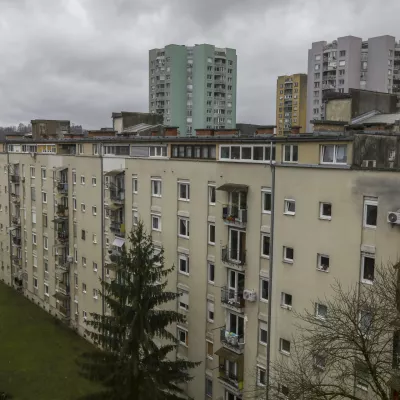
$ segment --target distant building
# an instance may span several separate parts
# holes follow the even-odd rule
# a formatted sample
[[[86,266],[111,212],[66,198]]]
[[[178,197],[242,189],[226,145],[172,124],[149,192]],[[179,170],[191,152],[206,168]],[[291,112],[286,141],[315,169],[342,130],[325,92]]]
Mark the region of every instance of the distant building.
[[[307,74],[295,74],[293,75],[289,75],[279,76],[277,80],[276,107],[276,118],[277,134],[282,135],[286,133],[291,132],[292,126],[300,126],[300,133],[304,133],[306,129],[307,91]]]
[[[236,50],[228,48],[218,48],[212,45],[206,44],[187,46],[172,44],[160,49],[153,49],[149,51],[149,109],[150,113],[162,115],[164,125],[178,126],[180,135],[185,136],[195,135],[195,129],[225,129],[235,128],[236,120],[236,89],[237,61]]]
[[[351,88],[390,93],[396,93],[400,98],[400,45],[393,36],[386,35],[368,39],[364,41],[358,37],[351,36],[341,37],[329,43],[322,41],[313,43],[308,55],[308,85],[307,108],[307,130],[311,131],[310,120],[318,120],[324,117],[324,107],[323,100],[325,95],[330,92],[347,93]]]
[[[47,120],[37,119],[31,121],[32,129],[32,135],[33,139],[50,138],[62,138],[66,134],[70,133],[70,120]]]

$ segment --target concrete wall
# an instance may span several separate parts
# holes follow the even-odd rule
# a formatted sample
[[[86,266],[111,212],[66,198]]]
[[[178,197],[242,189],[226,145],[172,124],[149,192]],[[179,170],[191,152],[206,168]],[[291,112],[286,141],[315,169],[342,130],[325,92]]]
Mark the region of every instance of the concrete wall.
[[[346,98],[344,99],[335,99],[329,100],[326,104],[326,120],[331,121],[345,121],[347,122],[351,120],[351,113],[352,99]]]

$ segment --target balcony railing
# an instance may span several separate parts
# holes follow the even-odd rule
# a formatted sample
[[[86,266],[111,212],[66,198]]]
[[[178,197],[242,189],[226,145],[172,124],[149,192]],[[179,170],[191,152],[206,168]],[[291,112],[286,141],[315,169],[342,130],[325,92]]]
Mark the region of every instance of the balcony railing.
[[[112,221],[110,225],[110,230],[116,235],[121,237],[125,237],[125,230],[124,225],[122,222]]]
[[[14,203],[19,204],[20,202],[20,196],[14,193],[11,193],[11,201]]]
[[[117,189],[111,189],[110,192],[110,200],[116,203],[123,203],[125,200],[125,193],[124,189],[120,189],[116,190]]]
[[[226,329],[226,327],[222,327],[220,331],[220,340],[223,345],[228,348],[237,353],[242,353],[245,344],[244,335],[239,335]]]
[[[21,266],[22,262],[22,259],[17,255],[12,255],[12,260],[13,264],[17,266]]]
[[[57,308],[60,314],[62,314],[64,317],[69,318],[70,316],[70,309],[66,307],[59,304],[58,304]]]
[[[12,174],[10,177],[11,182],[14,183],[19,183],[20,179],[20,178],[19,174]]]
[[[12,216],[11,223],[12,221],[12,225],[20,225],[21,223],[20,218],[16,216]]]
[[[223,246],[221,250],[221,258],[223,262],[229,264],[229,265],[240,266],[244,267],[246,260],[246,252],[245,250],[241,250],[237,248],[230,248],[227,246]]]
[[[64,182],[60,182],[58,183],[57,184],[57,189],[59,193],[68,193],[68,183]]]
[[[68,215],[68,207],[62,204],[58,204],[57,207],[56,212],[57,216],[62,217],[67,217]]]
[[[17,246],[21,246],[22,241],[21,237],[13,236],[12,239],[12,244]]]
[[[223,303],[240,309],[245,307],[245,301],[243,297],[243,291],[237,291],[233,289],[226,287],[226,286],[221,288],[221,302]]]
[[[64,242],[68,241],[69,237],[69,232],[67,231],[58,231],[57,234],[57,238],[60,242]]]
[[[62,270],[67,272],[69,271],[70,263],[68,260],[66,256],[61,255],[57,256],[57,260],[56,258],[58,268]]]
[[[243,379],[241,378],[236,374],[226,369],[225,365],[220,365],[219,368],[219,379],[231,385],[237,389],[240,390],[244,389],[243,388]]]
[[[247,209],[240,209],[238,206],[234,205],[224,205],[222,208],[222,217],[224,221],[225,222],[230,224],[244,227],[247,223]]]
[[[61,293],[67,296],[71,295],[70,294],[70,286],[62,282],[58,282],[56,290]]]

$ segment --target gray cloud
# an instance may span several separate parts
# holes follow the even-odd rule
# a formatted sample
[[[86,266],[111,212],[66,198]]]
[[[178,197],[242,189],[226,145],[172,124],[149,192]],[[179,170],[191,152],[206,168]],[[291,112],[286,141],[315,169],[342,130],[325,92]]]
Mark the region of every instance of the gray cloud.
[[[171,43],[187,44],[206,43],[236,48],[238,55],[238,122],[275,123],[275,79],[280,74],[306,72],[308,49],[312,41],[329,40],[349,34],[364,37],[386,34],[394,35],[400,40],[400,31],[397,20],[400,10],[400,1],[386,0],[384,13],[381,1],[339,0],[333,3],[326,0],[172,0],[57,0],[0,0],[0,125],[13,124],[35,118],[66,118],[90,128],[110,125],[111,111],[128,110],[147,111],[148,49]],[[334,12],[332,6],[341,13]]]

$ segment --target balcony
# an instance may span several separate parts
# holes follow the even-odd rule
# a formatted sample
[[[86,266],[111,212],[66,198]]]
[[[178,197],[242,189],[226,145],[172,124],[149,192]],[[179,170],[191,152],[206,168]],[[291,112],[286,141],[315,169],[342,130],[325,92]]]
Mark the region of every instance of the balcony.
[[[236,291],[225,286],[221,288],[221,301],[222,305],[226,305],[229,308],[239,312],[242,312],[245,306],[245,301],[243,297],[243,291]]]
[[[219,370],[219,374],[218,379],[219,379],[230,386],[232,385],[236,391],[240,391],[239,392],[243,390],[243,380],[241,381],[240,382],[238,374],[236,374],[226,369],[226,367],[220,365]]]
[[[70,267],[70,263],[68,260],[66,256],[60,255],[56,257],[57,268],[62,272],[68,272]]]
[[[13,215],[11,219],[12,225],[16,226],[20,226],[21,224],[20,217],[14,216]]]
[[[57,238],[59,242],[64,243],[68,242],[69,238],[69,232],[64,230],[60,230],[58,231],[57,232]]]
[[[219,374],[218,378],[221,384],[227,389],[237,396],[240,396],[243,389],[243,355],[236,354],[231,352],[225,348],[220,348],[215,354],[219,356]],[[229,363],[232,368],[228,368],[225,361],[229,361]]]
[[[246,251],[244,250],[240,250],[237,248],[230,248],[227,246],[223,246],[221,250],[221,258],[222,262],[226,264],[230,267],[232,267],[237,270],[242,271],[245,269],[246,259]]]
[[[12,236],[12,245],[17,246],[17,247],[21,246],[22,241],[21,237],[16,236]]]
[[[70,309],[59,303],[57,305],[57,309],[60,314],[65,318],[70,318]]]
[[[20,197],[19,195],[15,193],[11,193],[11,202],[15,204],[20,204]]]
[[[125,225],[121,222],[116,221],[112,221],[110,225],[110,231],[114,233],[117,236],[121,237],[125,237]]]
[[[57,284],[56,290],[56,294],[60,294],[60,296],[69,297],[70,295],[70,287],[67,283],[58,281]]]
[[[12,183],[19,183],[20,181],[20,176],[17,174],[12,174],[11,176],[10,174],[10,179]]]
[[[16,266],[22,266],[22,258],[21,260],[20,256],[16,255],[12,255],[12,263]]]
[[[111,189],[110,192],[110,197],[111,201],[117,204],[123,204],[125,200],[125,193],[124,189]]]
[[[68,192],[68,183],[64,182],[61,182],[57,183],[57,189],[60,194],[67,194]]]
[[[67,218],[68,216],[68,207],[62,204],[58,204],[57,206],[56,213],[59,218]]]

